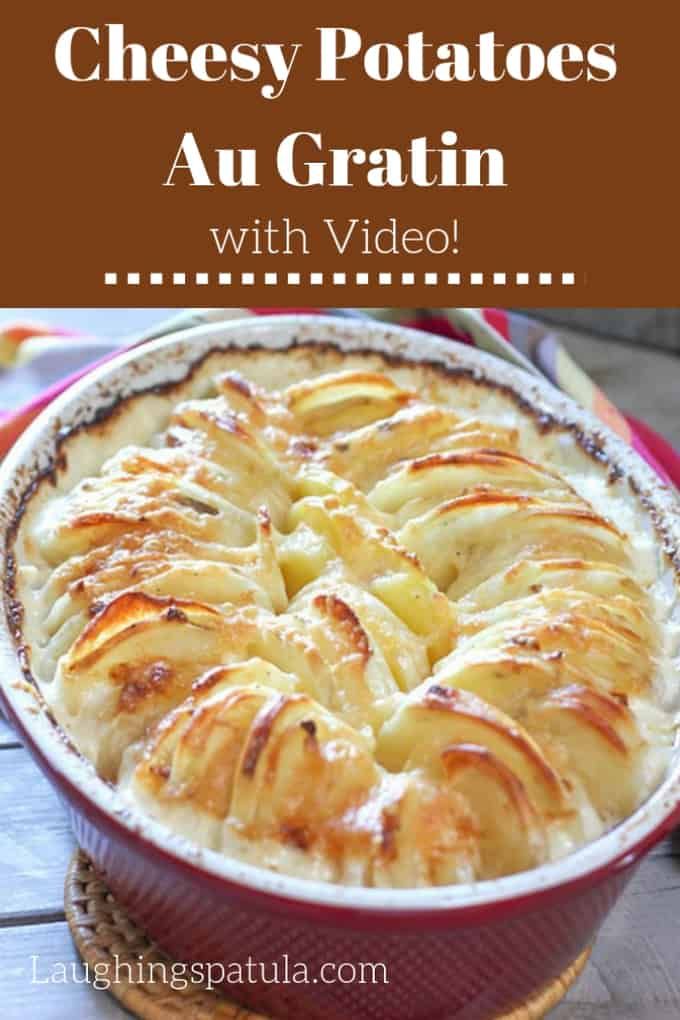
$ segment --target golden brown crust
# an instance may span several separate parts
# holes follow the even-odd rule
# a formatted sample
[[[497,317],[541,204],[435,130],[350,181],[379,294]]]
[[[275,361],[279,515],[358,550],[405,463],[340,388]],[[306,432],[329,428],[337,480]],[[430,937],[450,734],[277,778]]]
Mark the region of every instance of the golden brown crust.
[[[35,530],[35,543],[51,570],[46,583],[48,650],[58,662],[53,702],[61,721],[106,777],[117,778],[126,797],[197,842],[281,869],[341,882],[408,886],[470,880],[518,871],[565,852],[631,811],[645,791],[641,778],[648,742],[632,702],[649,697],[660,640],[650,601],[636,570],[625,529],[606,517],[554,466],[528,456],[513,425],[447,406],[385,374],[350,369],[295,382],[279,391],[232,371],[217,377],[214,397],[180,402],[152,446],[120,449],[95,477],[83,480]],[[592,765],[603,772],[600,790],[592,777]],[[617,786],[615,760],[626,775]]]

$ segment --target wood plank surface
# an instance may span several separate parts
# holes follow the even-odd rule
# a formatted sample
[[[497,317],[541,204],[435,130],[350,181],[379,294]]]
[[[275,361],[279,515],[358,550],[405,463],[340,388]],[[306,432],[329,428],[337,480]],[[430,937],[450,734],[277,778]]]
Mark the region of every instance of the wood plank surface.
[[[47,781],[23,748],[7,748],[0,751],[0,804],[2,811],[2,823],[0,827],[0,925],[6,926],[31,920],[63,917],[63,884],[66,866],[74,847],[65,809]]]
[[[0,714],[0,750],[9,747],[20,747],[21,743],[10,726]]]
[[[118,1005],[113,997],[103,990],[93,988],[91,984],[80,984],[75,981],[83,979],[84,970],[79,964],[79,956],[72,942],[66,921],[44,925],[28,925],[17,928],[0,929],[0,1015],[5,1020],[31,1020],[35,1017],[41,1020],[129,1020],[130,1014]],[[47,979],[65,973],[69,982],[41,984]],[[75,980],[71,979],[71,966],[75,966]]]

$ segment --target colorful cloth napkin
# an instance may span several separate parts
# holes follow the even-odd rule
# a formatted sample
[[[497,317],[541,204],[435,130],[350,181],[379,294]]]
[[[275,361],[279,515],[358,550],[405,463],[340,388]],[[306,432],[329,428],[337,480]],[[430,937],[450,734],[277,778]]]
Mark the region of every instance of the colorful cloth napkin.
[[[392,321],[398,321],[461,342],[470,343],[545,377],[593,413],[639,452],[666,483],[680,487],[680,454],[648,425],[620,411],[571,358],[551,328],[528,317],[496,309],[373,309],[364,311],[334,309],[331,313],[354,316],[369,314]],[[0,457],[4,455],[30,422],[57,396],[84,374],[122,349],[194,325],[221,321],[247,313],[241,309],[194,309],[186,311],[130,340],[104,341],[50,328],[49,324],[19,323],[0,325]],[[269,309],[251,309],[249,313],[268,314],[284,311],[309,312],[313,309]]]

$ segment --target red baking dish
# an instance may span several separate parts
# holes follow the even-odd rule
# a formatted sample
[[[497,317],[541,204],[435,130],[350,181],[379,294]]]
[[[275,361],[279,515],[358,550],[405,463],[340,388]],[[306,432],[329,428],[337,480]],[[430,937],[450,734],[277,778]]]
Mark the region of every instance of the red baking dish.
[[[6,597],[0,633],[2,703],[13,726],[68,806],[76,838],[131,916],[177,960],[221,965],[232,975],[236,964],[254,977],[224,990],[247,1006],[283,1020],[486,1020],[512,1008],[560,974],[589,945],[644,854],[680,821],[680,756],[676,750],[666,781],[634,815],[606,835],[560,861],[510,877],[463,886],[415,890],[385,890],[342,887],[280,875],[194,847],[151,820],[134,815],[58,730],[30,679],[29,664],[20,646],[21,618],[11,599],[12,545],[18,518],[36,477],[54,467],[64,431],[100,419],[117,399],[183,378],[192,363],[214,349],[251,346],[284,348],[294,342],[331,344],[347,350],[378,350],[410,360],[428,360],[472,372],[516,393],[541,415],[578,434],[604,459],[624,472],[649,516],[667,560],[668,584],[680,606],[680,517],[677,498],[635,454],[584,411],[546,384],[473,348],[453,344],[413,331],[356,321],[291,315],[206,326],[160,340],[114,359],[74,385],[42,413],[13,448],[0,471],[0,493]],[[466,328],[485,329],[482,321],[462,315]]]

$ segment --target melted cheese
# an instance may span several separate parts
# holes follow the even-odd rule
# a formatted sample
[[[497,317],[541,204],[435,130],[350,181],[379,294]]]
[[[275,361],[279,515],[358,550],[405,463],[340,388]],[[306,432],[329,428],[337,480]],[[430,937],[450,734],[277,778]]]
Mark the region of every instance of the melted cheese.
[[[655,596],[656,574],[607,483],[567,449],[540,439],[508,404],[484,402],[436,376],[356,366],[274,384],[275,369],[255,382],[232,370],[217,376],[212,394],[178,402],[159,431],[141,445],[123,445],[70,490],[60,489],[33,512],[23,572],[25,594],[41,620],[31,657],[56,716],[103,776],[117,783],[126,800],[201,845],[279,870],[344,883],[407,887],[469,881],[523,870],[567,852],[627,816],[657,783],[674,728],[667,697],[671,662]]]

